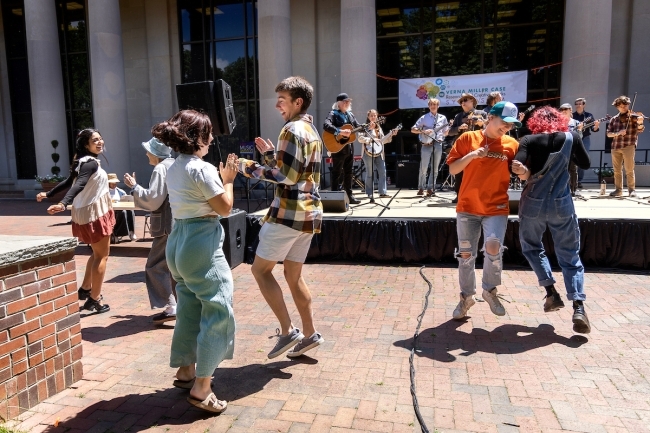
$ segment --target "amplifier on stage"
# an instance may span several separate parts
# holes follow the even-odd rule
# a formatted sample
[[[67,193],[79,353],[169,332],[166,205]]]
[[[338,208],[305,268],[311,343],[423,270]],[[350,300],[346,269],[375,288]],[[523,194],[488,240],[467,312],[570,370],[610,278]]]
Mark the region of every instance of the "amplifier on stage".
[[[412,188],[414,189],[418,187],[419,166],[420,164],[419,162],[411,161],[397,161],[397,173],[396,186],[399,188]]]

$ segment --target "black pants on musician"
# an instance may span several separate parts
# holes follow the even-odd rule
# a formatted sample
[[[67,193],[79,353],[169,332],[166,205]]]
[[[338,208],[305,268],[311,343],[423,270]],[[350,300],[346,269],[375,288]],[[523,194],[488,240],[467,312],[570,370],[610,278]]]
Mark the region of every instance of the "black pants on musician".
[[[462,181],[463,175],[463,171],[461,171],[461,172],[455,175],[454,176],[454,190],[457,196],[458,196],[460,189]]]
[[[333,167],[332,168],[332,177],[333,181],[332,190],[340,190],[340,185],[343,184],[343,189],[351,200],[353,198],[352,191],[353,168],[354,160],[354,152],[353,145],[350,144],[345,146],[342,150],[336,153],[332,154]]]

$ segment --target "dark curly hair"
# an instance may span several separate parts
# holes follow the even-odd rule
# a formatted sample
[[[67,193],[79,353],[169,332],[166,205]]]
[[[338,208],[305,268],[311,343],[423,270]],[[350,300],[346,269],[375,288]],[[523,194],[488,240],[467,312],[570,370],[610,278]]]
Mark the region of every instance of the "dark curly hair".
[[[78,132],[76,137],[75,146],[75,153],[73,157],[73,160],[70,166],[70,174],[76,178],[77,174],[76,170],[79,164],[79,160],[84,157],[89,155],[96,157],[99,156],[89,151],[86,147],[90,142],[91,137],[94,133],[98,133],[101,137],[101,133],[97,130],[93,128],[87,128]]]
[[[526,125],[532,134],[560,132],[564,132],[568,131],[568,125],[567,118],[556,109],[550,106],[542,106],[541,108],[535,109],[528,120]]]
[[[208,143],[209,137],[212,131],[212,124],[207,114],[193,110],[181,110],[169,119],[153,126],[151,131],[153,136],[177,152],[190,155],[200,149],[199,142]]]

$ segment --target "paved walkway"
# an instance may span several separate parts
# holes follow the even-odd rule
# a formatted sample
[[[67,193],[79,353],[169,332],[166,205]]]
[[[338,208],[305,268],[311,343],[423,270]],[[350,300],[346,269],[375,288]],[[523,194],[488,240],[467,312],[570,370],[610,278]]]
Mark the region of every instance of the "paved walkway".
[[[337,264],[306,264],[305,277],[312,290],[316,322],[327,343],[298,360],[266,358],[277,324],[256,286],[247,264],[234,269],[237,330],[234,360],[224,362],[214,373],[214,390],[218,397],[230,401],[227,411],[217,418],[208,416],[186,403],[187,392],[172,387],[174,370],[167,366],[173,326],[152,327],[142,268],[151,242],[128,242],[112,247],[104,294],[111,312],[82,318],[84,379],[19,417],[17,428],[32,432],[337,432],[419,432],[411,403],[408,360],[411,340],[427,286],[414,267]],[[450,319],[459,295],[456,269],[427,267],[424,271],[434,286],[421,331],[421,351],[416,357],[417,392],[421,411],[431,432],[648,432],[650,423],[650,275],[590,271],[587,275],[588,311],[594,329],[586,338],[572,333],[570,307],[548,315],[542,312],[543,289],[538,287],[532,270],[504,270],[504,287],[500,288],[508,314],[501,318],[492,315],[484,302],[473,306],[471,319],[461,323]],[[44,204],[0,200],[0,234],[70,235],[69,216],[46,216]],[[77,248],[77,269],[81,277],[89,247]],[[142,233],[142,217],[137,217],[138,235]],[[281,278],[282,266],[275,271]]]

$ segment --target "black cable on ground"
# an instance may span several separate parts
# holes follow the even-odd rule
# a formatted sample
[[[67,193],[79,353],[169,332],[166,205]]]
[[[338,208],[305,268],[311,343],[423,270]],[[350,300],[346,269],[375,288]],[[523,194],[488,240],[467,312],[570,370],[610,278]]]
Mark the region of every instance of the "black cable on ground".
[[[422,321],[428,307],[428,299],[432,289],[432,284],[426,277],[423,272],[424,266],[422,266],[419,271],[421,277],[425,280],[429,287],[425,296],[423,309],[421,313],[418,317],[418,322],[413,339],[413,343],[409,359],[410,369],[410,381],[411,383],[410,390],[412,397],[413,405],[416,416],[421,428],[422,433],[430,433],[421,415],[416,393],[415,376],[414,357],[417,350],[417,341]]]

